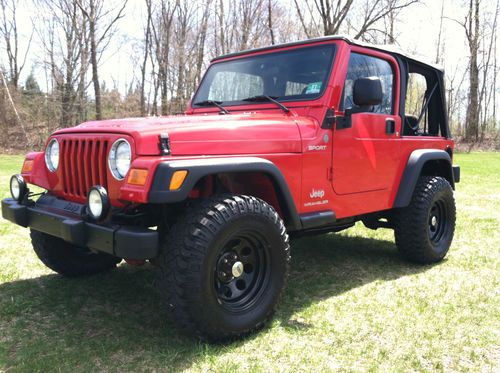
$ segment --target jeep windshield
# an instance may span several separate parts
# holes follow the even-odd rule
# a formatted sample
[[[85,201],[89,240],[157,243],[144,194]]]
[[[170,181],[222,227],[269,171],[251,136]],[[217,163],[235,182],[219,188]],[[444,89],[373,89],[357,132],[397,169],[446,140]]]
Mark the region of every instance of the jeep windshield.
[[[203,103],[208,101],[217,102],[224,106],[255,104],[256,100],[251,98],[268,96],[280,101],[295,101],[316,99],[323,94],[331,71],[335,49],[335,45],[329,44],[282,51],[273,51],[266,54],[244,57],[211,65],[204,77],[192,101],[194,108],[206,107]],[[264,102],[267,100],[258,100]]]

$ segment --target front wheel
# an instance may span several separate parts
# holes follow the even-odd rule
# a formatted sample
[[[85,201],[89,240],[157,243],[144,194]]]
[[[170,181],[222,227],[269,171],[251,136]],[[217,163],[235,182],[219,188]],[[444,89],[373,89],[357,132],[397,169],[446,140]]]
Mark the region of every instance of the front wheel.
[[[455,230],[456,210],[452,187],[444,177],[421,176],[417,183],[409,206],[396,211],[394,220],[396,245],[401,253],[408,259],[414,262],[425,264],[437,262],[443,259],[447,253],[451,244]]]
[[[100,273],[113,269],[121,260],[121,259],[105,253],[95,253],[88,249],[75,246],[61,239],[35,230],[31,230],[31,237],[33,248],[38,257],[47,267],[60,274],[66,277],[78,277]]]
[[[290,259],[290,249],[288,237],[283,222],[273,208],[265,202],[254,197],[237,195],[212,197],[186,213],[172,228],[165,238],[162,254],[159,259],[159,279],[158,284],[161,297],[174,324],[184,331],[210,341],[220,341],[242,336],[264,326],[274,313],[282,293]]]

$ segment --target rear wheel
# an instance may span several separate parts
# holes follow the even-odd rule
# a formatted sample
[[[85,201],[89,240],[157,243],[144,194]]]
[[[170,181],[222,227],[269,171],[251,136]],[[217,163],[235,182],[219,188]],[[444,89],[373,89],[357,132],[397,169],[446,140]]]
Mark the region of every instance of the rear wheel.
[[[159,279],[158,284],[161,297],[174,324],[184,331],[210,341],[220,341],[242,336],[262,327],[275,311],[284,286],[290,258],[290,247],[284,224],[274,209],[264,201],[248,196],[227,195],[214,197],[205,201],[190,211],[176,223],[165,237],[163,251],[159,259]]]
[[[61,239],[35,230],[31,230],[31,237],[33,248],[38,257],[47,267],[60,274],[67,277],[76,277],[95,274],[115,268],[121,259],[105,253],[95,253],[88,249],[75,246]]]
[[[443,259],[447,253],[452,241],[455,227],[456,211],[452,188],[446,179],[441,177],[421,176],[415,188],[411,203],[408,207],[396,210],[394,219],[396,244],[400,252],[408,259],[415,262],[425,264],[437,262]]]

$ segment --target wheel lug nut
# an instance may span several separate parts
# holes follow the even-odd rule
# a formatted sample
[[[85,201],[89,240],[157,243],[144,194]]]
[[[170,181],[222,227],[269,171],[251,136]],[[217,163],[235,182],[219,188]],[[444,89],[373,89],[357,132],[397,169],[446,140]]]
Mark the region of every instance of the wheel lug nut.
[[[227,264],[228,262],[227,258],[226,260],[225,258],[223,261],[224,264]]]
[[[218,274],[222,277],[226,277],[226,273],[222,271]]]
[[[237,259],[237,255],[234,254],[233,257],[234,261],[235,260]]]

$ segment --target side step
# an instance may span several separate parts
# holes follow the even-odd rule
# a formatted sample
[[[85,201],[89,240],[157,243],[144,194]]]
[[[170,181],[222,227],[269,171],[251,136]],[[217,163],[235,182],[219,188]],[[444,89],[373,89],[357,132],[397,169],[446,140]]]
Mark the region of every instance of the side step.
[[[334,211],[330,210],[326,210],[312,213],[303,214],[299,215],[303,230],[304,229],[308,229],[320,227],[334,224],[336,221],[336,217]]]

